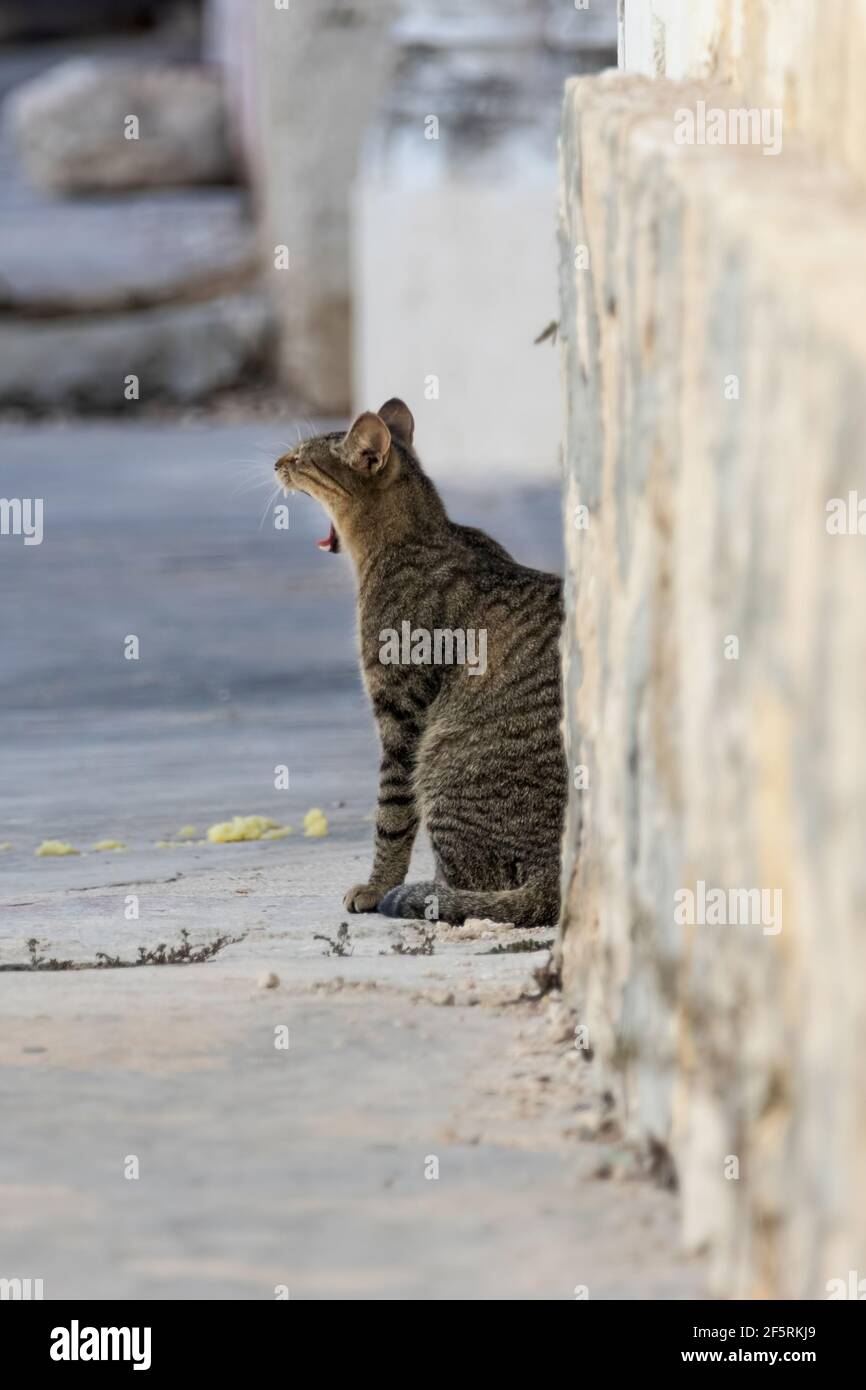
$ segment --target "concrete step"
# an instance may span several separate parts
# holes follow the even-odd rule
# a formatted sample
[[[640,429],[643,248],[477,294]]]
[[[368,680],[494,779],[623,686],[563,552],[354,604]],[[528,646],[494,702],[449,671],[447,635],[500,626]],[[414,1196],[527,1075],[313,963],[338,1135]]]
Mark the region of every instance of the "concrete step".
[[[272,341],[272,313],[267,299],[254,288],[200,303],[166,306],[124,313],[79,315],[40,319],[0,315],[0,404],[38,410],[73,407],[82,410],[115,410],[127,403],[125,392],[130,375],[138,378],[138,399],[192,402],[267,369]]]
[[[0,310],[39,316],[119,311],[181,300],[195,300],[238,288],[256,274],[257,260],[254,230],[245,215],[243,195],[236,190],[207,189],[73,200],[34,197],[10,206],[4,216],[4,232],[0,247]]]

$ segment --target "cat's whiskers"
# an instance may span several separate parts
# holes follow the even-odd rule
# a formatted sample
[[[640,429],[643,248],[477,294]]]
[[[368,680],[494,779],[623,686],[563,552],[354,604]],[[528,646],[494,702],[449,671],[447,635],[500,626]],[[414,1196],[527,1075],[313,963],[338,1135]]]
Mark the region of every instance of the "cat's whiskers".
[[[232,460],[232,466],[239,471],[246,470],[246,475],[232,490],[230,494],[233,498],[245,492],[260,486],[267,486],[271,479],[272,473],[266,469],[262,461],[243,459]]]
[[[261,518],[258,529],[261,530],[264,524],[265,519],[268,513],[279,494],[283,484],[277,483],[273,491],[269,497]]]
[[[232,492],[232,497],[243,496],[259,488],[268,487],[272,481],[271,477],[267,476],[260,478],[251,480],[247,480],[238,485]]]

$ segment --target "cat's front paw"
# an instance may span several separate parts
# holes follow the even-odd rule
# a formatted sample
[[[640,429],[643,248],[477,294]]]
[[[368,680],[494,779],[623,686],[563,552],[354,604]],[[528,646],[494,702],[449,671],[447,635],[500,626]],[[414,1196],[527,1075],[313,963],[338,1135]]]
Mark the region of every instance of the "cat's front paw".
[[[343,902],[344,907],[350,912],[357,913],[372,912],[376,910],[382,891],[367,883],[362,883],[354,886],[344,895]]]

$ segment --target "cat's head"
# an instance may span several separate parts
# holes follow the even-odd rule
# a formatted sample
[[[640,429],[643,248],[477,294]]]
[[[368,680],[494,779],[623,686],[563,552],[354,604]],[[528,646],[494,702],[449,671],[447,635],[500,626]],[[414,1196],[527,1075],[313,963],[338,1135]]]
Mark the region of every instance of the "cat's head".
[[[377,411],[360,414],[346,433],[330,433],[309,438],[277,460],[274,470],[284,486],[303,492],[321,502],[331,518],[330,534],[317,543],[320,549],[334,553],[341,549],[341,538],[346,539],[350,549],[389,536],[396,536],[424,510],[438,503],[438,496],[421,468],[413,449],[414,420],[405,402],[392,397]]]

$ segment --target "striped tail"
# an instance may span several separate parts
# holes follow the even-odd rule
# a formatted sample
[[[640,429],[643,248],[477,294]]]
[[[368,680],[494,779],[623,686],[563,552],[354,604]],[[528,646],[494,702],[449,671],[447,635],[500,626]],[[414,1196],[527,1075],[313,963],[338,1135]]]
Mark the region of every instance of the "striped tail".
[[[441,920],[454,925],[462,924],[467,918],[479,917],[527,928],[556,925],[559,915],[559,886],[556,878],[534,880],[518,888],[499,891],[477,891],[456,889],[433,881],[401,885],[390,890],[379,903],[377,911],[383,915],[398,918]]]

